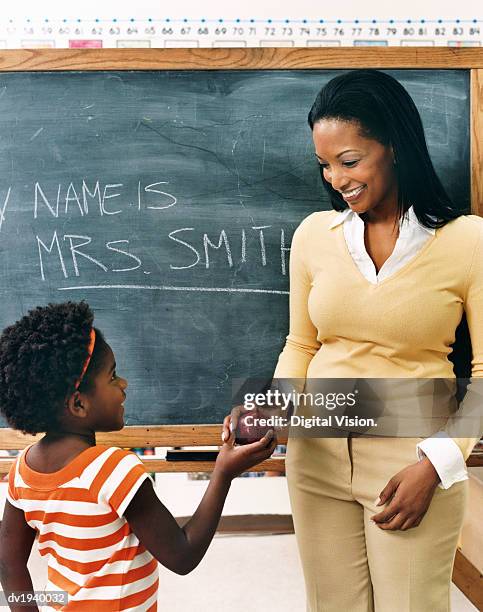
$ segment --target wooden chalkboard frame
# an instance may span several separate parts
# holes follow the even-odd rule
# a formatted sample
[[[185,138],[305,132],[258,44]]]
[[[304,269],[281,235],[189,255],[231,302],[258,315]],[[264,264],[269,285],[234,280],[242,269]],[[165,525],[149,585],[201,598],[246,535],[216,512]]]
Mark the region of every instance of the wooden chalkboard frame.
[[[263,70],[352,69],[356,68],[401,69],[462,69],[470,72],[471,205],[473,214],[483,215],[483,48],[412,47],[408,48],[309,48],[149,49],[91,49],[75,50],[57,49],[9,50],[0,52],[0,72],[41,71],[162,70]],[[218,425],[176,425],[178,426],[126,427],[121,431],[98,435],[98,443],[127,447],[219,445],[221,429]],[[145,460],[151,472],[168,472],[211,471],[214,464],[210,462],[183,462],[169,463],[159,459]],[[20,449],[36,440],[36,436],[26,436],[7,428],[0,428],[0,449]],[[284,472],[283,458],[273,458],[255,467],[256,471],[270,470]],[[483,449],[475,449],[467,463],[471,466],[483,466]],[[0,460],[0,474],[8,471],[14,459],[4,458]]]

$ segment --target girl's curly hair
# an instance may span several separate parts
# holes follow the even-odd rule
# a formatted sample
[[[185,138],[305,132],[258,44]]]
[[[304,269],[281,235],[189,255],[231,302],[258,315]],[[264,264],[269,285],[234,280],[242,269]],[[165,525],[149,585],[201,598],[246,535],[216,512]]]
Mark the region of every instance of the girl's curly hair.
[[[67,397],[74,392],[76,383],[88,354],[88,347],[94,315],[87,303],[83,301],[79,303],[69,302],[38,307],[30,311],[18,321],[4,330],[0,338],[0,409],[11,427],[32,434],[52,430],[58,428],[60,415]],[[100,332],[96,329],[96,343],[89,368],[79,390],[87,390],[96,369],[96,362],[105,342]]]

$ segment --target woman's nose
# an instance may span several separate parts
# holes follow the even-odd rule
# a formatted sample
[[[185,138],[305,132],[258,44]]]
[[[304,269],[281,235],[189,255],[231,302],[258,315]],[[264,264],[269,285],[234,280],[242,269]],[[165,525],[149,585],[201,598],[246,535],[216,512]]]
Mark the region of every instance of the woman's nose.
[[[347,187],[349,182],[347,176],[346,176],[343,168],[335,169],[330,172],[330,180],[328,179],[334,189],[338,191],[343,191]]]
[[[127,379],[121,377],[120,379],[120,383],[122,388],[125,389],[128,387],[128,383]]]

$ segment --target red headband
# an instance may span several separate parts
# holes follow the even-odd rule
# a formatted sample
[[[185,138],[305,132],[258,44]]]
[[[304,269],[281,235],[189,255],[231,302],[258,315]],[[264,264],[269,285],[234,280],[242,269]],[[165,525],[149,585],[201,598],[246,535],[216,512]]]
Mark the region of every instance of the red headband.
[[[96,337],[94,328],[92,328],[90,332],[90,339],[88,347],[88,355],[85,361],[80,375],[75,384],[76,391],[79,387],[90,363],[94,348]]]

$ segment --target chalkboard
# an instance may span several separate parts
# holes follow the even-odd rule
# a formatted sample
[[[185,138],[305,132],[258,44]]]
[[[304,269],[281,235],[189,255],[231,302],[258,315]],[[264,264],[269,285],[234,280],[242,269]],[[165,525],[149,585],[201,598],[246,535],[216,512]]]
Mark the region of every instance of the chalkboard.
[[[97,324],[115,350],[119,373],[129,378],[126,424],[219,423],[229,409],[232,377],[270,377],[288,329],[288,262],[291,237],[297,224],[312,211],[331,208],[323,192],[305,116],[319,88],[340,70],[221,70],[217,71],[18,72],[0,74],[0,326],[10,324],[31,307],[53,301],[86,299],[95,311]],[[459,207],[470,209],[469,114],[469,73],[462,70],[391,70],[412,95],[422,115],[431,155],[442,181]]]

